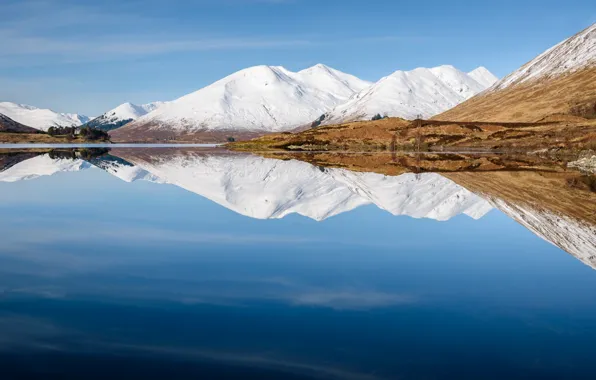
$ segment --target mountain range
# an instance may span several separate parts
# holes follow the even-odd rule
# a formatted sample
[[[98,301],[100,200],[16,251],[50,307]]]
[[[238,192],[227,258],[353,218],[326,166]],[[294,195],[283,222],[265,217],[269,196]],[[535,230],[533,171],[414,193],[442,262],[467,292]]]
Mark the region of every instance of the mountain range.
[[[375,115],[413,119],[418,117],[428,118],[447,110],[483,91],[497,80],[487,69],[481,67],[469,73],[464,73],[449,65],[445,65],[429,69],[421,68],[410,71],[398,71],[380,80],[370,87],[358,93],[348,101],[336,107],[330,112],[325,115],[322,124],[335,124],[351,121],[369,120]]]
[[[53,126],[89,126],[111,132],[116,141],[161,140],[180,139],[182,135],[191,140],[197,137],[210,142],[223,141],[221,136],[250,137],[272,132],[281,132],[336,122],[370,119],[377,114],[412,119],[419,114],[428,117],[449,109],[485,89],[497,79],[483,66],[467,74],[447,65],[430,69],[420,68],[408,72],[398,71],[376,83],[366,81],[322,64],[318,64],[295,73],[280,66],[257,66],[238,71],[208,86],[169,102],[155,102],[139,105],[126,102],[94,119],[76,114],[65,114],[31,106],[7,102],[0,103],[0,113],[21,124],[44,131]]]
[[[468,74],[460,71],[452,66],[442,66],[430,69],[421,68],[407,72],[399,71],[373,84],[322,64],[317,65],[298,72],[292,72],[280,66],[257,66],[239,71],[204,88],[168,103],[113,132],[113,137],[120,141],[132,141],[155,138],[162,139],[171,139],[183,136],[205,136],[209,134],[220,141],[222,136],[242,136],[242,133],[259,134],[290,131],[311,126],[313,122],[319,124],[370,119],[377,114],[406,118],[414,118],[419,114],[428,117],[444,111],[480,92],[497,80],[487,69],[481,67]]]

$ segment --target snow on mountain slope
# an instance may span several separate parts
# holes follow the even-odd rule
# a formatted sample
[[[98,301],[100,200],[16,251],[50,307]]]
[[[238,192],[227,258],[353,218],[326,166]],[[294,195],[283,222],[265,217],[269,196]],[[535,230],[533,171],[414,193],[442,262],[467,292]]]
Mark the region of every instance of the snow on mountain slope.
[[[43,176],[49,176],[61,172],[73,172],[89,168],[91,165],[87,162],[80,159],[73,160],[71,159],[56,159],[52,158],[47,154],[43,154],[18,163],[4,171],[0,172],[0,182],[13,182],[34,179]]]
[[[124,129],[142,125],[155,129],[163,128],[185,132],[204,130],[234,130],[274,132],[290,130],[310,123],[337,105],[344,102],[355,93],[368,85],[366,82],[322,65],[318,65],[296,73],[279,66],[256,66],[239,71],[204,88],[168,103],[140,118]]]
[[[490,91],[506,88],[510,86],[547,77],[551,77],[566,73],[571,73],[592,65],[596,65],[596,22],[589,27],[577,34],[565,40],[544,52],[514,72],[510,74],[497,83]]]
[[[154,102],[141,105],[136,105],[128,102],[122,104],[115,108],[88,122],[86,125],[95,128],[106,130],[112,130],[118,128],[147,114],[153,111],[165,103],[166,102]]]
[[[89,121],[88,117],[83,115],[66,113],[58,113],[48,109],[42,109],[27,105],[8,102],[0,102],[0,113],[5,115],[17,122],[27,126],[35,128],[46,132],[50,127],[55,126],[66,127],[79,126]]]
[[[318,64],[298,72],[299,79],[309,87],[331,94],[333,96],[338,97],[340,101],[344,101],[350,98],[355,93],[369,87],[374,83],[362,80],[354,76],[329,67],[323,64]]]
[[[398,71],[388,76],[383,78],[373,85],[355,95],[347,102],[338,106],[326,115],[323,124],[331,124],[349,121],[368,120],[377,114],[410,119],[414,119],[420,114],[424,119],[438,114],[455,106],[485,89],[486,85],[480,83],[467,74],[462,72],[451,66],[446,65],[430,69],[420,68],[409,71]]]
[[[229,209],[246,216],[261,219],[282,218],[293,212],[319,221],[366,204],[375,204],[395,215],[407,215],[418,218],[430,218],[443,221],[462,213],[478,219],[492,208],[487,202],[449,180],[437,174],[406,174],[395,178],[373,173],[356,173],[341,169],[322,169],[300,161],[283,161],[247,155],[179,155],[167,158],[158,157],[151,161],[129,159],[167,184],[173,184],[205,197]]]
[[[551,212],[538,210],[527,206],[522,206],[514,204],[498,199],[490,199],[491,204],[543,239],[562,249],[592,268],[596,270],[596,226],[561,214],[556,214]]]
[[[485,67],[481,66],[472,71],[467,73],[470,77],[480,84],[485,88],[488,88],[495,84],[499,79],[494,75],[487,69]]]

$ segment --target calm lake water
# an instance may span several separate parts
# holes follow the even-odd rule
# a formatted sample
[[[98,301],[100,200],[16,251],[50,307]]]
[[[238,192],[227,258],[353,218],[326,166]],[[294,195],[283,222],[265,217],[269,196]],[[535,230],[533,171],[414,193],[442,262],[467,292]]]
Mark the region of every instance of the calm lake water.
[[[108,149],[0,150],[0,379],[160,378],[227,379],[514,379],[594,378],[596,364],[592,350],[596,339],[596,204],[592,175],[572,171],[562,162],[548,164],[528,158],[441,156],[341,155],[311,154],[263,157],[211,149],[134,148],[116,147]]]

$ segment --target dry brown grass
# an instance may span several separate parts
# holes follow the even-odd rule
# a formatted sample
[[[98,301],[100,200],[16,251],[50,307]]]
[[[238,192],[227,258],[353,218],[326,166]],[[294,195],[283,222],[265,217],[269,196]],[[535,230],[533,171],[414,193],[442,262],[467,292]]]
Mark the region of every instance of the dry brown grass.
[[[43,134],[38,133],[34,134],[20,133],[0,133],[0,143],[22,144],[31,143],[63,144],[87,143],[88,141],[79,137],[71,138],[67,136],[51,136],[47,134],[43,133]]]
[[[559,121],[578,122],[578,116],[585,118],[595,118],[594,109],[596,102],[596,67],[591,67],[577,72],[555,78],[550,78],[517,85],[498,91],[483,93],[433,118],[437,120],[481,121],[522,121],[533,122],[555,117]]]
[[[272,134],[248,141],[229,144],[232,149],[239,150],[274,150],[279,149],[302,150],[383,150],[389,149],[396,132],[407,127],[411,123],[401,118],[389,118],[384,120],[353,122],[319,127],[298,133],[284,133]]]
[[[128,125],[109,132],[112,142],[133,143],[222,143],[227,142],[228,137],[232,137],[237,141],[247,140],[261,136],[266,132],[253,131],[223,130],[216,131],[208,130],[202,130],[182,133],[174,130],[160,129],[156,129],[150,124],[144,124],[142,125]]]
[[[470,150],[485,151],[524,152],[544,149],[576,151],[593,148],[596,143],[596,120],[581,119],[581,122],[554,122],[528,123],[512,122],[508,123],[486,122],[424,121],[409,122],[402,119],[386,119],[384,120],[348,123],[311,129],[297,134],[287,133],[269,135],[249,141],[230,144],[230,148],[235,150],[252,151],[284,150],[301,151],[445,151],[453,150],[460,151]]]

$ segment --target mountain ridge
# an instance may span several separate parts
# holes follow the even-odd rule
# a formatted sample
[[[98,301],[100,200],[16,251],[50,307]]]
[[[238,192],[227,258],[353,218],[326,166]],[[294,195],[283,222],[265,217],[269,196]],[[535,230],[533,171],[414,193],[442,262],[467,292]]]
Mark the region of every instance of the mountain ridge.
[[[60,113],[47,109],[42,109],[29,105],[10,102],[0,102],[0,113],[21,124],[46,132],[51,127],[68,127],[79,126],[89,121],[89,117],[74,113]]]
[[[324,116],[323,125],[336,124],[346,122],[369,120],[375,115],[404,118],[404,119],[427,118],[446,110],[485,90],[488,86],[477,81],[471,76],[450,65],[444,65],[431,68],[418,68],[408,71],[399,70],[381,79],[370,87],[360,92],[345,103],[338,106]]]
[[[576,121],[578,117],[586,119],[596,118],[596,22],[587,28],[553,46],[508,75],[484,92],[449,110],[433,118],[440,120],[515,122],[536,122],[550,119]]]
[[[156,109],[166,103],[161,101],[157,101],[145,104],[138,105],[128,102],[122,104],[85,123],[84,126],[86,126],[107,131],[113,130],[121,127]]]

